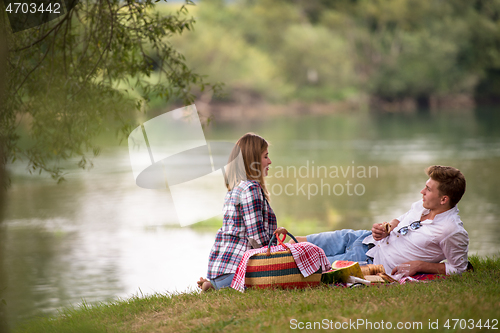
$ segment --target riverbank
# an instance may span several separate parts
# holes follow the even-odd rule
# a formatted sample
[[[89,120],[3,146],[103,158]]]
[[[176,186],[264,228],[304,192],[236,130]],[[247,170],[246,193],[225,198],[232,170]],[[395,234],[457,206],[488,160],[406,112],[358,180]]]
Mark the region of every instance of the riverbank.
[[[500,257],[491,258],[470,257],[476,271],[434,282],[352,289],[324,287],[315,289],[287,291],[279,290],[252,290],[242,293],[231,290],[201,294],[196,291],[190,293],[137,297],[113,303],[92,306],[84,305],[79,308],[66,310],[57,317],[37,319],[16,328],[14,332],[205,332],[217,332],[223,330],[234,332],[279,332],[297,329],[352,329],[358,332],[401,327],[406,330],[422,332],[429,331],[456,331],[460,329],[470,332],[500,328],[500,309]]]
[[[283,104],[276,104],[268,102],[261,97],[256,97],[249,92],[241,91],[229,100],[225,101],[213,100],[210,93],[202,94],[196,101],[197,109],[202,119],[209,118],[224,123],[239,122],[243,119],[250,120],[263,120],[269,117],[297,117],[303,115],[321,115],[372,112],[380,113],[407,114],[437,112],[444,110],[456,110],[471,112],[477,106],[472,96],[463,94],[459,94],[440,97],[430,97],[425,106],[419,105],[418,101],[411,98],[397,99],[389,101],[378,97],[361,94],[343,100],[324,102],[309,102],[296,100]],[[172,110],[183,105],[168,106],[168,110]]]

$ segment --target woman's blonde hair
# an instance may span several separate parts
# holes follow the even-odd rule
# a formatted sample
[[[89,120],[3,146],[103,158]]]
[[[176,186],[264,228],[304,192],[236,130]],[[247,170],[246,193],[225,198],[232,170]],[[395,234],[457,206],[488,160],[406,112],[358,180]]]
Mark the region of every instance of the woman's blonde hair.
[[[268,190],[267,190],[261,165],[261,160],[262,154],[269,146],[268,142],[260,136],[253,133],[247,133],[238,140],[233,149],[230,155],[228,163],[228,168],[226,172],[226,186],[230,191],[243,180],[255,180],[259,182],[263,190],[265,196],[268,201],[270,200]]]

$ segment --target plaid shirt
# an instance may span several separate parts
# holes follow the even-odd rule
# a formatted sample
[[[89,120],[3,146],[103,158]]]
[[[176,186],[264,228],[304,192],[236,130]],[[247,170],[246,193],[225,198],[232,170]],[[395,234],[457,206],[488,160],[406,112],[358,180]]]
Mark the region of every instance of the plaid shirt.
[[[247,180],[242,182],[227,193],[223,210],[224,215],[223,226],[218,232],[209,257],[209,262],[207,278],[212,279],[224,274],[235,273],[238,265],[245,252],[251,248],[248,238],[255,240],[261,247],[268,245],[273,233],[277,227],[277,222],[275,214],[264,196],[260,184],[256,181],[251,181]]]

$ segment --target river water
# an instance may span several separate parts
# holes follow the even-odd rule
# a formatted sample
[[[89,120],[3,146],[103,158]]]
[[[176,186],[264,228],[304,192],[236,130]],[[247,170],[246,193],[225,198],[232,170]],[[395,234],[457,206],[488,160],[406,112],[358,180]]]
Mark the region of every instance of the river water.
[[[387,221],[407,211],[411,203],[422,198],[419,193],[427,178],[423,169],[432,164],[451,165],[461,169],[467,180],[467,192],[459,204],[460,214],[470,237],[469,253],[484,256],[498,255],[500,248],[500,174],[500,110],[445,110],[422,115],[360,113],[313,116],[274,117],[263,115],[261,119],[234,123],[215,122],[204,131],[208,141],[235,141],[249,130],[264,136],[271,144],[269,151],[272,162],[268,184],[279,225],[285,225],[296,235],[346,228],[367,229],[375,222]],[[169,190],[149,190],[136,187],[131,170],[127,146],[104,145],[102,155],[94,160],[95,168],[89,172],[70,167],[64,183],[57,185],[49,178],[27,175],[23,163],[17,163],[9,167],[13,183],[8,195],[7,211],[3,225],[5,229],[5,268],[8,284],[5,294],[10,321],[13,325],[38,315],[52,315],[62,308],[86,302],[92,304],[154,293],[176,293],[195,289],[197,279],[206,274],[207,258],[217,229],[179,226]]]

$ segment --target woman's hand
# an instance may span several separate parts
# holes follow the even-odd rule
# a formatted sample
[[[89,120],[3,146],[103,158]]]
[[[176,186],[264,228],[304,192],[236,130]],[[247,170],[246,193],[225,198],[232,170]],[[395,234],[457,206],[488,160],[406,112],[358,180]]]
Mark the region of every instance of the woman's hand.
[[[282,227],[278,227],[274,233],[275,234],[277,235],[282,234],[287,235],[287,233],[288,233],[286,228]]]

